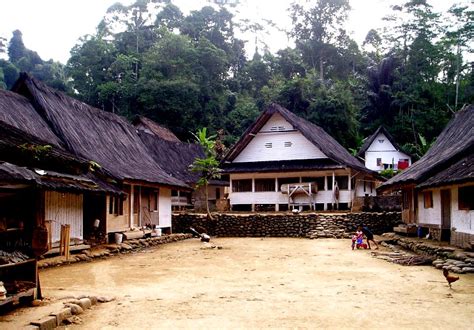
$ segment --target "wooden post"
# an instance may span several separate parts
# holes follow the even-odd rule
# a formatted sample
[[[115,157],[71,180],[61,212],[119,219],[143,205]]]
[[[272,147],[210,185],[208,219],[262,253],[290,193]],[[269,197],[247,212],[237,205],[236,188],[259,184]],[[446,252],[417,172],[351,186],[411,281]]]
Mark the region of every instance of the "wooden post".
[[[131,228],[133,227],[134,209],[134,185],[130,185],[130,205],[129,210],[130,214],[129,217],[129,227]]]
[[[45,226],[47,230],[48,234],[48,241],[47,246],[48,244],[48,250],[51,250],[52,248],[52,227],[51,220],[45,220]]]

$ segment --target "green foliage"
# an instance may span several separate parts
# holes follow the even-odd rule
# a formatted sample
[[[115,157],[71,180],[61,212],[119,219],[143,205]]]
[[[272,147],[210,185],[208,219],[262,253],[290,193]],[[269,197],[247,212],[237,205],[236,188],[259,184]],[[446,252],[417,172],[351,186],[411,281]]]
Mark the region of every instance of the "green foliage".
[[[471,53],[474,29],[472,24],[474,12],[467,5],[455,5],[445,13],[436,13],[427,0],[407,0],[397,5],[386,19],[386,30],[369,30],[361,48],[345,33],[344,24],[350,12],[349,0],[293,1],[288,11],[293,24],[289,36],[296,45],[270,54],[265,43],[266,34],[274,30],[282,30],[276,23],[263,19],[236,19],[240,4],[207,6],[186,14],[168,0],[137,0],[128,5],[116,4],[110,7],[93,35],[84,36],[72,50],[66,68],[57,62],[41,60],[37,53],[24,47],[21,31],[15,31],[8,45],[9,60],[0,60],[0,88],[11,88],[21,70],[26,70],[53,87],[66,91],[85,102],[104,110],[131,117],[136,114],[144,115],[168,127],[181,139],[190,140],[200,127],[208,127],[211,132],[223,131],[222,139],[228,147],[236,141],[268,103],[278,102],[296,114],[319,125],[353,153],[359,148],[361,138],[370,135],[380,125],[387,127],[398,143],[407,147],[409,152],[421,156],[425,150],[421,136],[432,142],[456,111],[467,103],[474,103],[474,68],[465,55]],[[247,57],[244,50],[245,41],[237,38],[236,29],[255,37],[258,51],[251,57]],[[0,53],[5,52],[7,44],[0,38]]]
[[[385,169],[380,172],[380,175],[388,179],[391,178],[402,171],[398,170],[390,169]]]
[[[207,129],[206,127],[198,130],[196,134],[193,133],[195,140],[202,148],[204,152],[204,158],[196,158],[193,163],[190,167],[192,171],[200,173],[200,177],[197,183],[197,187],[204,187],[205,191],[206,198],[207,214],[211,217],[209,209],[208,192],[208,185],[210,180],[220,178],[220,173],[219,162],[216,157],[216,153],[215,149],[216,143],[216,135],[212,135],[208,136]]]
[[[49,154],[52,149],[52,145],[34,145],[27,143],[23,144],[18,146],[18,147],[22,152],[26,153],[28,157],[32,157],[36,160],[42,160],[43,158]]]

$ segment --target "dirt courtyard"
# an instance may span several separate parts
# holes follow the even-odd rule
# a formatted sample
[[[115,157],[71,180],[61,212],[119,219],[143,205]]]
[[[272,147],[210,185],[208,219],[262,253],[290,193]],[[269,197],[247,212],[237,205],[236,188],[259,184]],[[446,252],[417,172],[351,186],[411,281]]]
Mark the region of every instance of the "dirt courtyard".
[[[449,289],[441,272],[430,266],[404,267],[373,258],[368,250],[351,251],[349,240],[321,239],[317,240],[282,238],[221,238],[212,240],[224,249],[204,250],[198,240],[192,239],[145,250],[138,253],[97,261],[44,270],[40,273],[44,295],[51,299],[51,305],[36,308],[39,317],[59,308],[65,296],[85,294],[116,296],[116,301],[98,305],[80,316],[83,323],[72,327],[88,329],[109,328],[268,328],[426,328],[465,329],[472,328],[474,320],[474,275],[461,275],[461,280],[453,284],[453,290]],[[33,308],[28,308],[0,318],[0,328],[14,328],[26,324]]]

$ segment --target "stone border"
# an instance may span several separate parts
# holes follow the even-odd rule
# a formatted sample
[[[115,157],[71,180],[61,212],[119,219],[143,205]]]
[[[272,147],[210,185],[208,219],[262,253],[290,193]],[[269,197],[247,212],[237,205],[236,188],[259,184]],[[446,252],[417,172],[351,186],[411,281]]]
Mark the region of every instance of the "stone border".
[[[42,269],[52,267],[80,262],[92,261],[93,259],[104,258],[125,253],[129,253],[140,250],[144,248],[175,242],[191,238],[192,234],[171,234],[165,236],[128,240],[120,244],[108,244],[95,247],[78,254],[72,254],[68,260],[63,256],[59,256],[42,259],[38,261],[38,267]]]
[[[433,262],[432,265],[438,269],[447,269],[455,273],[474,273],[474,252],[463,251],[462,249],[450,246],[440,246],[433,244],[428,241],[419,241],[397,235],[393,233],[388,233],[383,235],[385,241],[390,241],[407,250],[412,251],[417,254],[429,256],[436,258]]]
[[[80,297],[71,299],[67,302],[64,303],[64,308],[58,311],[50,313],[49,315],[35,321],[30,322],[30,325],[25,328],[27,329],[53,329],[60,326],[76,323],[80,323],[80,319],[76,316],[93,307],[99,303],[106,303],[115,300],[115,298],[88,296],[80,296]]]

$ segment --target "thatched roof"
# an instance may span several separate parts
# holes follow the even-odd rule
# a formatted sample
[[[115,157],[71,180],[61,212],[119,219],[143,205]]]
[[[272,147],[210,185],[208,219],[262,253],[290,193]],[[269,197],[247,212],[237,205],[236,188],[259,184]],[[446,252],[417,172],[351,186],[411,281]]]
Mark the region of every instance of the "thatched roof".
[[[119,189],[115,187],[96,180],[86,175],[72,175],[50,171],[46,171],[19,166],[9,163],[0,161],[0,187],[10,184],[24,184],[48,190],[82,192],[86,191],[95,192],[106,192],[118,194],[123,194]]]
[[[14,91],[27,97],[34,105],[36,110],[44,119],[55,134],[61,139],[67,150],[74,154],[98,163],[116,178],[127,181],[141,181],[179,187],[188,187],[185,183],[165,172],[151,157],[142,143],[134,127],[123,118],[115,114],[103,111],[88,105],[49,87],[23,72],[13,88]]]
[[[83,173],[88,170],[89,164],[87,160],[75,156],[58,146],[52,145],[48,142],[10,125],[0,120],[0,160],[16,164],[20,166],[35,167],[44,169],[70,173]]]
[[[143,142],[156,162],[160,164],[162,168],[173,176],[189,184],[195,184],[199,178],[199,174],[191,171],[189,167],[197,157],[203,157],[204,153],[202,149],[199,145],[195,144],[179,142],[174,142],[160,138],[161,137],[140,130],[138,133]]]
[[[165,135],[164,137],[160,134],[156,134],[157,131],[161,132],[158,127],[172,134],[170,131],[151,120],[145,117],[139,117],[141,120],[134,120],[133,123],[138,130],[138,134],[154,159],[163,169],[174,177],[178,178],[190,185],[195,185],[200,177],[199,173],[194,172],[190,170],[190,166],[192,165],[196,158],[201,158],[205,156],[204,152],[199,144],[181,142],[178,138],[172,139]],[[228,181],[215,179],[209,181],[209,185],[217,185],[224,186],[228,185]],[[153,130],[144,129],[143,123],[155,129]]]
[[[62,144],[60,139],[54,134],[47,124],[34,108],[28,99],[14,92],[2,90],[0,88],[0,121],[4,122],[10,125],[27,132],[47,142],[47,144],[59,146]]]
[[[158,137],[164,140],[172,142],[181,142],[174,133],[172,133],[169,129],[162,126],[158,124],[152,120],[147,118],[143,116],[138,116],[131,122],[138,130],[144,131],[147,133],[153,134]]]
[[[458,178],[458,173],[448,169],[453,165],[460,169],[460,163],[465,157],[468,161],[474,150],[474,106],[470,105],[456,113],[454,118],[450,121],[432,146],[424,156],[410,167],[387,181],[378,188],[382,190],[391,189],[396,189],[407,184],[420,184],[428,180],[436,178],[436,185]],[[462,173],[459,179],[465,175]]]
[[[429,178],[421,184],[416,187],[420,188],[424,188],[436,186],[440,186],[450,184],[459,184],[467,182],[474,182],[474,153],[471,154],[445,169],[441,171],[435,175]]]
[[[107,182],[107,178],[89,172],[90,163],[86,160],[78,158],[59,147],[47,143],[47,142],[17,128],[0,121],[0,182],[13,184],[24,183],[47,189],[59,190],[107,192],[118,194],[121,193],[119,189],[113,185]]]
[[[299,117],[283,107],[274,103],[268,106],[260,115],[252,125],[248,128],[240,139],[230,150],[224,158],[224,163],[232,162],[249,143],[273,114],[278,113],[290,123],[293,127],[299,131],[311,142],[317,147],[331,160],[336,164],[352,168],[356,170],[365,172],[376,175],[368,169],[333,138],[320,127],[304,119]],[[229,166],[225,163],[225,167]]]
[[[379,128],[370,136],[366,138],[362,146],[358,152],[357,155],[358,157],[365,158],[365,153],[367,150],[372,144],[376,138],[380,133],[384,134],[397,151],[400,151],[410,156],[412,156],[407,153],[397,144],[395,140],[392,136],[384,126],[379,126]]]

